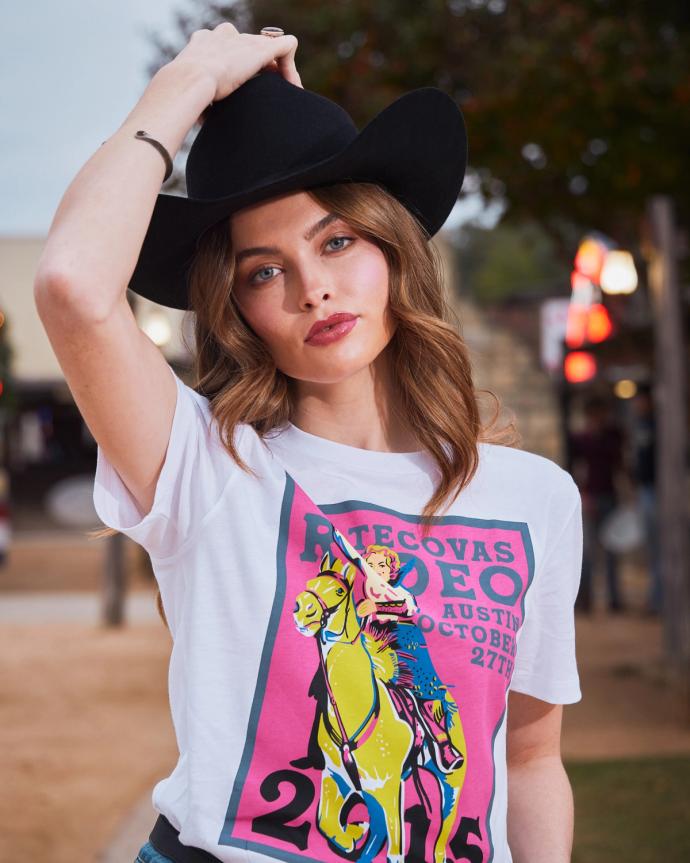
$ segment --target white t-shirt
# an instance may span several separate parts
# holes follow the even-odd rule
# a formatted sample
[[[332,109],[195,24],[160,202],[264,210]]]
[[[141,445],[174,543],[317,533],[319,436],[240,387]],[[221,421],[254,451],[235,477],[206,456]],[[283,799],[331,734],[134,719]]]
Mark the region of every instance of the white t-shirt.
[[[481,443],[479,472],[423,539],[418,518],[435,485],[436,463],[425,452],[395,453],[359,449],[310,434],[291,424],[262,440],[249,424],[238,425],[234,438],[240,453],[258,477],[243,472],[224,448],[208,402],[174,374],[178,393],[171,436],[151,510],[143,519],[133,497],[99,447],[94,490],[94,504],[101,520],[140,543],[150,555],[173,640],[169,671],[169,697],[180,757],[172,773],[154,785],[152,803],[180,832],[180,842],[207,850],[226,863],[279,860],[342,861],[342,850],[362,847],[360,861],[433,860],[434,842],[447,846],[446,860],[508,863],[506,741],[507,692],[510,688],[554,704],[581,700],[575,650],[574,603],[579,584],[582,546],[581,500],[571,475],[546,458],[511,448]],[[358,613],[365,597],[381,612]],[[381,590],[364,589],[374,570]]]

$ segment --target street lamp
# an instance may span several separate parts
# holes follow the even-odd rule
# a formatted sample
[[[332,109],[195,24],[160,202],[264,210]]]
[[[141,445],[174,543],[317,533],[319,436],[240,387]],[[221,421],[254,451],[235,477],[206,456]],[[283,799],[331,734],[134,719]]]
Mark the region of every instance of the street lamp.
[[[638,286],[638,277],[631,252],[623,250],[610,250],[605,256],[600,276],[600,284],[602,291],[608,294],[631,294]]]

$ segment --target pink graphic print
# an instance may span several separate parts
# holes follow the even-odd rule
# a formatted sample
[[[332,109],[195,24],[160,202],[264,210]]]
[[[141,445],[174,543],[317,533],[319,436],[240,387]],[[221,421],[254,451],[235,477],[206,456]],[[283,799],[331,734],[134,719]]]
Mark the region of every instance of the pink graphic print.
[[[424,539],[418,517],[354,501],[318,507],[288,475],[277,547],[277,585],[245,747],[219,841],[286,861],[358,860],[364,863],[491,862],[494,856],[489,826],[495,779],[493,744],[504,713],[526,593],[533,576],[532,548],[526,524],[440,516]]]

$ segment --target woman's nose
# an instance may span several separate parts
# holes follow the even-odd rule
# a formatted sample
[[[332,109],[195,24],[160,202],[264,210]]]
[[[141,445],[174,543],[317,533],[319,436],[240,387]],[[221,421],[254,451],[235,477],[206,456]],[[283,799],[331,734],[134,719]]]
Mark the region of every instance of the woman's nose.
[[[312,308],[319,305],[327,299],[331,299],[334,295],[334,287],[328,273],[322,268],[305,269],[296,274],[296,289],[298,293],[300,308]]]

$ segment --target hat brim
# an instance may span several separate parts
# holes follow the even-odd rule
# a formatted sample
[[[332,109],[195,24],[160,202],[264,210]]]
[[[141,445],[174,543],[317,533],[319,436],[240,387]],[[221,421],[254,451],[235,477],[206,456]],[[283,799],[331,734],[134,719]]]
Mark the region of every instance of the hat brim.
[[[341,152],[276,180],[269,178],[260,185],[237,194],[211,201],[162,193],[158,195],[147,232],[129,286],[136,294],[168,307],[186,310],[190,308],[188,296],[188,275],[195,256],[199,237],[209,227],[245,206],[293,191],[345,180],[375,182],[384,186],[412,212],[431,237],[445,222],[460,192],[467,164],[467,134],[462,114],[449,94],[435,87],[422,87],[402,95],[376,115]]]

